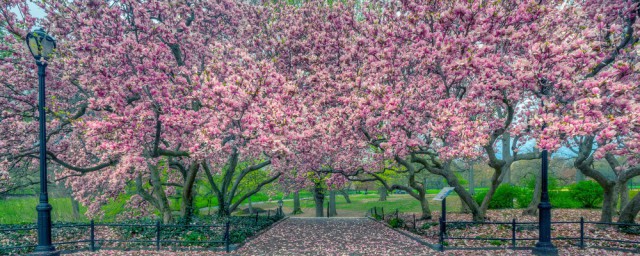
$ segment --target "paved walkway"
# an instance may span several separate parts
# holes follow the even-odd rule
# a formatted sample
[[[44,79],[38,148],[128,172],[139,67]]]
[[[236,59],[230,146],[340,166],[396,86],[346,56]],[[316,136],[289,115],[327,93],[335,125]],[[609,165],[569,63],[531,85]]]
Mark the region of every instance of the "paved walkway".
[[[246,244],[234,253],[241,255],[374,255],[433,255],[435,251],[381,224],[366,218],[289,218]]]

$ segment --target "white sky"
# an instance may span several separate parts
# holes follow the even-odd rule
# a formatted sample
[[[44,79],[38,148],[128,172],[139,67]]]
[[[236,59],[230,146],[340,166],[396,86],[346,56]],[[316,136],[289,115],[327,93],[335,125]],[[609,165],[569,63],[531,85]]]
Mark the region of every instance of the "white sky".
[[[45,17],[45,13],[44,10],[33,3],[32,2],[28,2],[29,10],[30,10],[30,14],[36,17],[37,18],[41,18]],[[19,13],[17,8],[13,8],[10,10],[17,14]]]

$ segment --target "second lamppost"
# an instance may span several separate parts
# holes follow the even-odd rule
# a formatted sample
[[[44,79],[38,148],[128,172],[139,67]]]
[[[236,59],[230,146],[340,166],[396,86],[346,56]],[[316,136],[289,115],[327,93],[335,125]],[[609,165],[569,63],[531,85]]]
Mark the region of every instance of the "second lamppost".
[[[56,47],[56,41],[42,29],[38,29],[26,35],[26,43],[30,52],[35,59],[38,67],[38,101],[39,123],[39,146],[40,188],[39,203],[36,208],[38,215],[38,244],[35,250],[37,254],[52,255],[56,255],[57,253],[52,243],[51,228],[51,213],[52,207],[48,201],[47,178],[46,143],[46,124],[45,101],[45,73],[47,62],[53,54]]]
[[[551,209],[552,207],[549,199],[548,186],[548,152],[545,148],[541,154],[541,195],[540,202],[538,206],[539,218],[539,237],[538,241],[533,249],[533,253],[537,255],[557,255],[558,253],[557,248],[554,247],[551,241]],[[543,80],[542,84],[541,95],[542,108],[544,109],[544,97],[549,94],[550,87]],[[543,123],[542,128],[542,132],[546,128],[546,123]]]

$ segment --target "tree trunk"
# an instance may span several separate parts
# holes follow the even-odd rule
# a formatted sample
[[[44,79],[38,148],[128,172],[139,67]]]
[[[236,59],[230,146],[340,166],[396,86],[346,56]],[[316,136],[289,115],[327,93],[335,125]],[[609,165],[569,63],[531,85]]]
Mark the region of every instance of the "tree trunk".
[[[431,211],[429,207],[429,203],[426,197],[426,193],[422,192],[421,194],[420,192],[420,201],[421,205],[422,215],[420,218],[422,220],[430,220],[432,219],[432,215]]]
[[[251,214],[254,212],[253,210],[251,196],[249,196],[248,199],[248,213]]]
[[[537,174],[536,176],[536,180],[535,187],[533,193],[532,199],[530,203],[526,209],[521,213],[524,215],[528,215],[533,216],[537,215],[538,210],[538,206],[540,202],[541,198],[541,185],[542,181],[541,179],[541,175]]]
[[[463,213],[467,214],[471,213],[471,211],[470,207],[466,204],[464,200],[460,200],[461,206],[461,213]]]
[[[228,204],[225,199],[224,196],[220,193],[221,194],[217,194],[218,202],[218,209],[217,214],[220,218],[221,217],[229,216],[228,208]]]
[[[615,195],[615,186],[605,186],[604,188],[603,186],[604,192],[604,197],[602,209],[600,222],[612,222],[613,213],[614,209],[614,201],[616,200]]]
[[[329,195],[329,213],[330,217],[337,216],[336,201],[336,191],[334,190],[330,190]]]
[[[324,192],[322,188],[317,184],[316,183],[316,187],[314,189],[314,196],[316,213],[316,217],[323,217],[324,215],[323,202],[324,204]]]
[[[441,173],[433,173],[443,176],[447,182],[449,186],[453,187],[455,188],[455,192],[459,195],[460,199],[464,201],[470,208],[473,217],[473,221],[480,222],[484,222],[485,216],[486,208],[479,206],[473,197],[469,193],[460,183],[455,175],[450,171],[444,171]],[[495,187],[488,190],[487,196],[492,196],[495,189]],[[497,181],[498,177],[494,176],[494,181]],[[485,197],[485,201],[488,199]]]
[[[153,194],[158,200],[159,209],[163,217],[163,223],[166,224],[173,222],[173,218],[171,209],[169,203],[162,185],[159,172],[157,166],[151,166],[150,171],[151,177],[150,181],[153,188]]]
[[[386,201],[387,199],[387,189],[385,187],[381,187],[377,190],[379,191],[379,197],[380,195],[379,201]]]
[[[638,214],[640,211],[640,192],[633,197],[633,198],[622,210],[619,217],[618,222],[621,223],[635,223],[635,219]]]
[[[511,181],[511,177],[512,173],[510,167],[510,165],[505,165],[503,168],[503,174],[502,172],[503,178],[502,183],[508,184],[512,184]]]
[[[293,203],[293,210],[292,214],[299,214],[303,213],[300,206],[300,202],[299,191],[295,191],[297,192],[294,192]]]
[[[194,187],[197,174],[199,168],[199,164],[194,164],[189,168],[183,184],[181,211],[182,219],[186,225],[191,222],[193,215],[195,211],[194,206],[194,194],[195,192]]]
[[[346,203],[350,204],[351,202],[348,192],[344,190],[340,190],[340,192],[344,198],[346,202]]]
[[[80,220],[80,214],[79,203],[78,201],[74,199],[72,195],[69,196],[71,202],[73,215],[74,219],[78,220],[79,218]]]
[[[623,210],[629,202],[629,193],[628,182],[623,182],[625,183],[620,182],[618,186],[619,199],[619,208],[621,212]]]
[[[475,195],[475,187],[474,172],[474,168],[472,163],[471,166],[469,170],[468,178],[469,188],[469,192],[471,195]]]

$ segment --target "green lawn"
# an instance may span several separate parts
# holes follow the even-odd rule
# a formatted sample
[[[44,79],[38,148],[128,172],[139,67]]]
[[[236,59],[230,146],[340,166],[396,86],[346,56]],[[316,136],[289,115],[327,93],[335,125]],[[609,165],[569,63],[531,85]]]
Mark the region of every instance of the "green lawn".
[[[34,197],[27,197],[25,198],[12,198],[0,200],[0,224],[13,224],[36,223],[37,217],[36,207],[38,203],[38,199]],[[80,211],[81,215],[79,220],[73,217],[71,202],[69,198],[50,198],[50,203],[53,207],[52,214],[52,222],[68,222],[87,221],[86,217],[82,214],[87,210],[83,206],[80,207]]]
[[[366,196],[362,193],[349,195],[353,203],[347,204],[342,195],[337,194],[337,208],[339,216],[363,216],[365,212],[374,207],[384,207],[386,213],[398,210],[405,213],[411,212],[421,213],[419,202],[406,194],[389,194],[387,201],[382,202],[378,201],[379,195],[371,190]],[[36,223],[37,214],[35,209],[38,200],[34,197],[20,197],[0,200],[0,224]],[[75,219],[72,213],[71,201],[67,198],[51,198],[49,202],[53,205],[52,218],[54,222],[67,222],[88,221],[83,214],[87,209],[81,205],[81,219]],[[277,209],[276,201],[282,197],[281,192],[271,197],[264,193],[260,193],[252,197],[255,207],[266,209]],[[111,221],[115,215],[119,213],[125,205],[128,196],[121,196],[103,208],[106,214],[105,221]],[[311,193],[306,191],[300,191],[301,205],[304,212],[303,216],[314,216],[315,210],[315,204]],[[458,211],[460,207],[460,200],[454,192],[448,198],[447,202],[449,211]],[[440,210],[440,202],[431,200],[439,190],[428,190],[428,196],[431,210]],[[285,212],[290,213],[293,207],[292,195],[285,197],[284,208]],[[199,196],[196,200],[196,207],[205,209],[209,204],[206,198]],[[637,194],[639,190],[631,190],[630,199]],[[212,197],[211,206],[217,206],[217,201]],[[173,200],[172,204],[178,208],[177,200]],[[477,188],[476,192],[482,191],[487,188]],[[200,212],[205,214],[209,211],[205,210]],[[246,208],[245,204],[239,208]],[[270,197],[273,201],[267,201]]]
[[[421,213],[421,209],[419,201],[406,194],[393,194],[388,196],[386,201],[379,201],[379,195],[375,194],[359,194],[349,195],[352,203],[348,204],[342,195],[336,195],[336,208],[339,216],[344,217],[361,217],[373,207],[384,208],[385,213],[389,213],[393,212],[397,209],[402,213]],[[307,217],[311,217],[315,216],[315,203],[313,198],[306,198],[301,201],[301,207],[304,213],[296,216]],[[458,211],[460,208],[460,202],[458,197],[454,195],[450,195],[447,199],[447,209],[451,211]],[[253,205],[256,207],[267,209],[277,209],[277,203],[272,201]],[[441,206],[440,201],[431,200],[433,195],[428,195],[431,210],[439,210]],[[283,206],[284,210],[287,214],[291,212],[293,208],[293,200],[285,200]],[[326,199],[324,210],[326,211]]]

